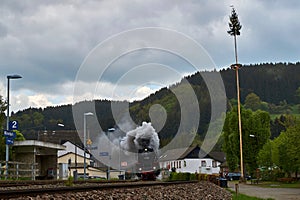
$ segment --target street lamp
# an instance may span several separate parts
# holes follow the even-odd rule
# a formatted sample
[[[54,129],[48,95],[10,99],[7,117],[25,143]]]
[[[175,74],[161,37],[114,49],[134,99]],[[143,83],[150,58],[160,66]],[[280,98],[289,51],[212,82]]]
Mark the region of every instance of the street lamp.
[[[112,154],[110,145],[111,141],[111,134],[109,134],[115,131],[115,128],[109,128],[108,131],[109,145],[109,164],[107,170],[107,180],[111,179],[110,178],[110,174],[111,160],[111,152]]]
[[[21,76],[16,74],[14,75],[7,75],[7,118],[6,129],[9,130],[9,105],[10,107],[9,101],[9,97],[10,83],[10,79],[19,79],[23,77]],[[6,174],[5,178],[7,179],[8,173],[8,169],[9,153],[9,146],[10,145],[6,144]]]
[[[48,135],[47,127],[44,126],[43,136],[44,135],[41,139],[40,135],[40,131],[38,131],[37,140],[40,141],[40,140],[43,141],[45,140],[43,139],[45,135]],[[61,123],[58,123],[57,126],[62,127],[66,126],[65,125]],[[53,130],[51,135],[55,135],[57,133],[55,132],[57,131]],[[59,143],[61,143],[60,139],[58,142]]]
[[[119,174],[121,175],[122,174],[121,171],[121,142],[125,140],[120,137],[122,136],[119,136]],[[123,179],[125,180],[125,175]]]
[[[91,112],[86,112],[88,113],[84,113],[84,181],[86,178],[86,116],[91,116],[94,114]]]
[[[61,123],[56,124],[61,127],[64,127],[65,125]]]
[[[77,152],[76,137],[75,139],[76,135],[74,133],[73,135],[73,140],[75,152],[75,171],[73,171],[74,176],[73,176],[75,181],[77,181]],[[56,124],[61,127],[65,127],[65,125],[61,123]]]

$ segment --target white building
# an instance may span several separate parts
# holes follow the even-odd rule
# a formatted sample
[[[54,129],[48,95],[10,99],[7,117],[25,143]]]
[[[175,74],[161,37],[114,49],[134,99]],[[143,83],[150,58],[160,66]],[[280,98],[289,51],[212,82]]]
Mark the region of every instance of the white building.
[[[224,152],[212,152],[208,154],[201,150],[197,145],[196,147],[191,147],[185,150],[183,149],[175,149],[169,150],[160,156],[159,160],[160,168],[165,169],[169,169],[170,171],[174,169],[178,172],[200,173],[203,174],[214,174],[218,175],[222,170],[220,165],[226,161]],[[200,157],[198,156],[200,152]]]

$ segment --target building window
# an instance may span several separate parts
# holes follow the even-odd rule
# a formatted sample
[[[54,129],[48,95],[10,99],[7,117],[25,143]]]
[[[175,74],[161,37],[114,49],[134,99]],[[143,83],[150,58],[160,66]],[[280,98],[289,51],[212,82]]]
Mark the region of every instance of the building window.
[[[181,161],[179,161],[179,168],[181,168]]]
[[[186,161],[184,161],[184,167],[186,167]]]
[[[201,161],[201,167],[206,167],[206,161]]]
[[[217,166],[217,161],[214,161],[213,159],[212,163],[212,167],[216,168]]]

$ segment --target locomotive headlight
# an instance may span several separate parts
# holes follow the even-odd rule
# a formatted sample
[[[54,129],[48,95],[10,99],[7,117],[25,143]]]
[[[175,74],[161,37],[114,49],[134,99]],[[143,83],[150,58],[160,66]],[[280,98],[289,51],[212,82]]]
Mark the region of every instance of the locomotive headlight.
[[[156,167],[154,165],[153,169],[156,170]]]
[[[139,168],[139,171],[142,171],[142,168]]]

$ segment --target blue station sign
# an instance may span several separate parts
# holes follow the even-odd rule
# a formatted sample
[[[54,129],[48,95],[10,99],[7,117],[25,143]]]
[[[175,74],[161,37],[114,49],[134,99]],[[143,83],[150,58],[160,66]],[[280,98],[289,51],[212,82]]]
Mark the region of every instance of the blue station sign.
[[[100,152],[99,155],[102,156],[108,156],[110,154],[107,152]]]
[[[10,145],[14,144],[14,140],[12,138],[6,137],[5,141],[6,145]]]
[[[16,138],[16,133],[12,131],[4,130],[4,136],[7,138],[13,139]]]
[[[16,120],[12,120],[14,121],[9,121],[9,130],[18,130],[18,121]]]

